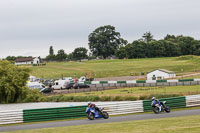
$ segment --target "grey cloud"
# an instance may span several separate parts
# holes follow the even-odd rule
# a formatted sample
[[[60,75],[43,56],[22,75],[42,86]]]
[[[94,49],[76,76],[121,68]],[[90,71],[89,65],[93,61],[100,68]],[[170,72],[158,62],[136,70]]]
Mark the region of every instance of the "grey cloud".
[[[184,1],[186,0],[117,0],[44,0],[9,0],[3,1],[0,2],[0,58],[10,55],[20,55],[35,54],[32,56],[47,55],[49,46],[53,44],[55,49],[59,49],[63,48],[65,51],[70,52],[75,48],[81,46],[88,47],[88,36],[96,27],[109,24],[115,26],[117,31],[121,33],[122,37],[126,39],[130,42],[141,37],[144,32],[151,31],[157,39],[163,38],[167,33],[177,35],[182,34],[192,36],[200,40],[200,20],[199,16],[200,8],[200,1],[196,0]],[[41,50],[46,49],[46,52]],[[4,52],[6,51],[12,51],[10,52]]]

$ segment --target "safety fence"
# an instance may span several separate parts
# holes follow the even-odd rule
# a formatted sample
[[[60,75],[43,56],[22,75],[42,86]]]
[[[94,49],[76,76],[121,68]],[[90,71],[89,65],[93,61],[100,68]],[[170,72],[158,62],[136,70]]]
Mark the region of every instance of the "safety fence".
[[[122,101],[124,102],[120,102],[104,103],[98,103],[97,106],[99,107],[103,107],[105,110],[106,111],[110,114],[108,115],[116,115],[123,114],[134,113],[143,112],[143,102],[141,101]]]
[[[10,124],[14,123],[33,122],[44,121],[57,120],[75,118],[79,118],[86,117],[85,111],[87,106],[86,106],[84,102],[83,106],[66,107],[52,108],[32,109],[17,110],[5,111],[1,111],[0,114],[0,124]],[[139,101],[132,101],[112,102],[98,102],[95,104],[99,107],[104,107],[105,111],[107,111],[110,115],[114,115],[127,114],[132,113],[147,112],[152,110],[151,105],[151,100],[141,100]],[[176,108],[182,108],[187,107],[200,106],[200,95],[191,95],[189,96],[176,97],[159,99],[159,101],[166,101],[167,106],[168,106],[173,109]]]
[[[162,83],[177,82],[187,82],[196,81],[200,81],[200,79],[177,79],[173,80],[135,80],[121,81],[86,81],[82,83],[87,84],[129,84],[144,83]]]
[[[33,109],[23,110],[23,122],[28,122],[45,121],[56,120],[63,119],[76,118],[85,117],[85,112],[86,106],[76,106],[74,107],[68,107],[52,108],[35,109]]]
[[[189,107],[200,106],[200,95],[192,95],[190,96],[186,96],[186,107]]]
[[[22,123],[23,121],[23,110],[8,110],[4,111],[0,111],[0,124],[7,124],[18,123]]]
[[[200,85],[200,79],[171,79],[169,80],[135,80],[119,81],[88,81],[82,82],[80,83],[86,84],[90,86],[90,88],[109,88],[116,87],[114,88],[121,87],[143,87],[160,86],[176,86],[193,85]],[[84,91],[89,91],[87,90],[81,90]]]

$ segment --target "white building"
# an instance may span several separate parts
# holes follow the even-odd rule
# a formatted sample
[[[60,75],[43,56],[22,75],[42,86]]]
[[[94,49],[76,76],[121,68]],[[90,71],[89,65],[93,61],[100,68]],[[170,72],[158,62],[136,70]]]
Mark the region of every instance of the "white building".
[[[171,78],[177,77],[176,76],[175,72],[164,69],[157,69],[147,74],[147,80],[159,80]]]
[[[29,58],[19,58],[15,60],[15,65],[19,65],[30,64],[39,64],[40,62],[39,58],[35,57],[37,58],[27,57]]]

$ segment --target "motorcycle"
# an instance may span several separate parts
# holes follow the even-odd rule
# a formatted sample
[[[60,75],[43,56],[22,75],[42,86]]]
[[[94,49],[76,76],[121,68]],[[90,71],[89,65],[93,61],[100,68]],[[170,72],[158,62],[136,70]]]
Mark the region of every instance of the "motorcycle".
[[[171,110],[170,107],[166,106],[166,101],[162,101],[164,102],[160,102],[160,105],[158,104],[153,105],[152,108],[152,109],[155,114],[159,114],[160,112],[164,112],[164,111],[168,113],[170,113]],[[161,107],[161,111],[160,109]]]
[[[105,111],[102,111],[105,109],[103,108],[98,109],[101,111],[97,111],[95,108],[91,108],[87,107],[86,109],[86,113],[89,120],[93,120],[97,118],[101,118],[108,119],[109,118],[109,114]]]

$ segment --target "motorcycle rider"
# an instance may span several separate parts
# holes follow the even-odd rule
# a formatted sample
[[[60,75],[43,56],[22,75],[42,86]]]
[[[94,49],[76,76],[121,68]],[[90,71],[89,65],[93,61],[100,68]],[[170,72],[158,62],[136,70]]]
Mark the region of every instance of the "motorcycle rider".
[[[88,102],[88,106],[89,108],[93,108],[96,109],[100,114],[101,112],[101,111],[94,103]]]
[[[159,101],[159,100],[154,97],[152,97],[152,102],[151,106],[155,106],[157,103],[159,106],[159,111],[161,111],[161,107],[162,105]]]

